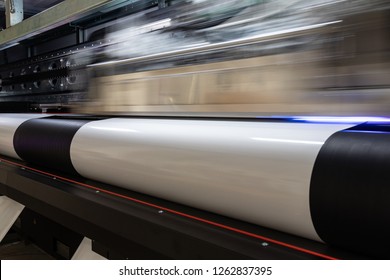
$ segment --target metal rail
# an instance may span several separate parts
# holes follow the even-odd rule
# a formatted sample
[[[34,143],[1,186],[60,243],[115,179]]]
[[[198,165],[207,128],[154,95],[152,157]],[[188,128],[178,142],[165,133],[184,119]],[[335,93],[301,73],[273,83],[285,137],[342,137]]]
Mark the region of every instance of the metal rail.
[[[59,26],[63,25],[97,11],[98,8],[103,8],[107,5],[115,5],[124,2],[124,0],[66,0],[48,9],[25,20],[0,32],[0,50],[2,50],[18,44],[19,41],[29,38],[41,33],[55,28]]]

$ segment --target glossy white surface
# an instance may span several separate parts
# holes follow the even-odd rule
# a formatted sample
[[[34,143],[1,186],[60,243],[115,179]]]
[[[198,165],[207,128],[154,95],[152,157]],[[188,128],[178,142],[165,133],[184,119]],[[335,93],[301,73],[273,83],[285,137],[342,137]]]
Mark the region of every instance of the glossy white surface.
[[[26,121],[30,119],[43,117],[48,115],[38,114],[0,114],[0,154],[15,158],[20,159],[20,158],[15,151],[13,143],[14,134],[19,125]]]
[[[351,126],[347,124],[280,123],[182,120],[131,119],[118,118],[92,122],[83,126],[75,135],[71,148],[71,158],[74,166],[81,175],[89,178],[163,198],[253,223],[291,233],[316,240],[320,240],[312,224],[309,207],[309,187],[311,174],[315,159],[324,141],[333,133]]]

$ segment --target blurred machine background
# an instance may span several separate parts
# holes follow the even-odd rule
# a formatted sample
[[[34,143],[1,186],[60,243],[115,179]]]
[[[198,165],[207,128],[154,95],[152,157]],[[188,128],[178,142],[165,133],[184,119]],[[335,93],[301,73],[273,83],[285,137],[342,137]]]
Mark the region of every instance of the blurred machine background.
[[[2,102],[27,102],[34,108],[43,109],[63,107],[80,112],[114,114],[205,113],[267,115],[357,115],[388,115],[389,63],[389,18],[388,1],[324,1],[265,1],[182,1],[91,1],[91,4],[66,1],[3,31],[1,38],[0,98]],[[39,1],[33,5],[24,0],[27,16],[62,1]]]
[[[297,116],[328,117],[390,117],[390,2],[386,0],[175,0],[56,0],[7,0],[0,3],[0,113],[70,113],[71,125],[63,125],[61,120],[55,123],[62,129],[111,117],[158,118],[243,120],[249,123],[260,118],[273,122],[284,121]],[[79,181],[49,182],[47,178],[31,178],[24,163],[10,161],[1,174],[3,193],[28,206],[23,223],[26,234],[47,251],[59,258],[71,258],[83,235],[93,239],[94,250],[108,258],[326,258],[329,254],[344,258],[388,257],[380,250],[352,249],[349,244],[346,251],[327,247],[322,244],[262,228],[208,213],[197,213],[198,209],[184,209],[201,217],[185,227],[192,233],[184,232],[179,221],[172,216],[168,226],[150,213],[134,216],[128,208],[119,209],[115,202],[118,198],[91,198],[89,191],[69,191],[65,183],[76,186]],[[223,238],[212,229],[204,230],[197,222],[208,219],[208,215],[224,224],[245,228],[249,232],[275,236],[281,243],[264,241],[260,253],[253,248],[258,241],[249,240],[223,233]],[[21,115],[15,119],[6,115],[3,120],[4,134],[12,138],[21,124],[21,119],[30,121],[36,117]],[[13,191],[13,176],[22,182],[35,186],[36,192]],[[106,225],[82,211],[85,202],[110,224]],[[126,231],[141,225],[151,235],[124,237]],[[0,148],[6,162],[10,160],[7,156],[26,159],[18,153],[6,152],[12,144],[4,137],[7,148]],[[35,152],[35,165],[51,170],[51,162]],[[44,196],[40,194],[53,184],[65,193]],[[151,204],[171,206],[169,201],[156,201],[137,193],[129,196],[140,196]],[[75,208],[56,206],[66,201]],[[134,224],[128,227],[118,225],[127,220]],[[35,233],[40,219],[45,226]],[[166,238],[169,245],[162,245],[158,238]],[[332,130],[350,129],[349,125]],[[113,192],[111,184],[103,187]],[[120,131],[120,127],[113,130],[112,135]],[[276,244],[272,249],[268,247],[269,243]],[[101,185],[92,192],[100,192]],[[383,125],[379,131],[388,131]],[[307,247],[316,248],[308,253]],[[53,231],[53,236],[43,237]]]

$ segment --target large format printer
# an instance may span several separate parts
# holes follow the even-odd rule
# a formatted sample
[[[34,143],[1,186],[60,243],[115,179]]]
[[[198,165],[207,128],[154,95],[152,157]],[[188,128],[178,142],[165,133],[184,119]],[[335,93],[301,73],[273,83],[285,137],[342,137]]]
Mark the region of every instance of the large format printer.
[[[390,164],[390,109],[389,1],[281,0],[240,0],[219,1],[197,0],[137,0],[39,1],[46,9],[38,13],[32,10],[30,1],[5,1],[4,29],[0,33],[0,195],[0,239],[13,226],[42,248],[57,258],[76,258],[84,250],[91,257],[114,259],[365,259],[388,258],[390,246],[388,168]],[[24,20],[16,17],[29,9]]]

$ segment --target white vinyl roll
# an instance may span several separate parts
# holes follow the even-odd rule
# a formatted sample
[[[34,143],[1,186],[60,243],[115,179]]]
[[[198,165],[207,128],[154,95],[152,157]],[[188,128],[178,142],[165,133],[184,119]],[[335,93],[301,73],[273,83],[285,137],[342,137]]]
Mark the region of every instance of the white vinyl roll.
[[[75,168],[82,176],[195,207],[315,240],[320,240],[315,230],[310,216],[309,195],[311,173],[317,155],[325,140],[332,134],[352,126],[345,124],[321,124],[299,123],[223,121],[187,120],[137,119],[115,118],[88,123],[79,129],[73,139],[71,147],[71,159]]]
[[[0,154],[15,158],[20,159],[20,158],[15,151],[13,143],[14,134],[18,127],[24,122],[31,119],[44,117],[49,115],[39,114],[20,114],[12,113],[6,114],[2,113],[4,114],[0,114]]]

